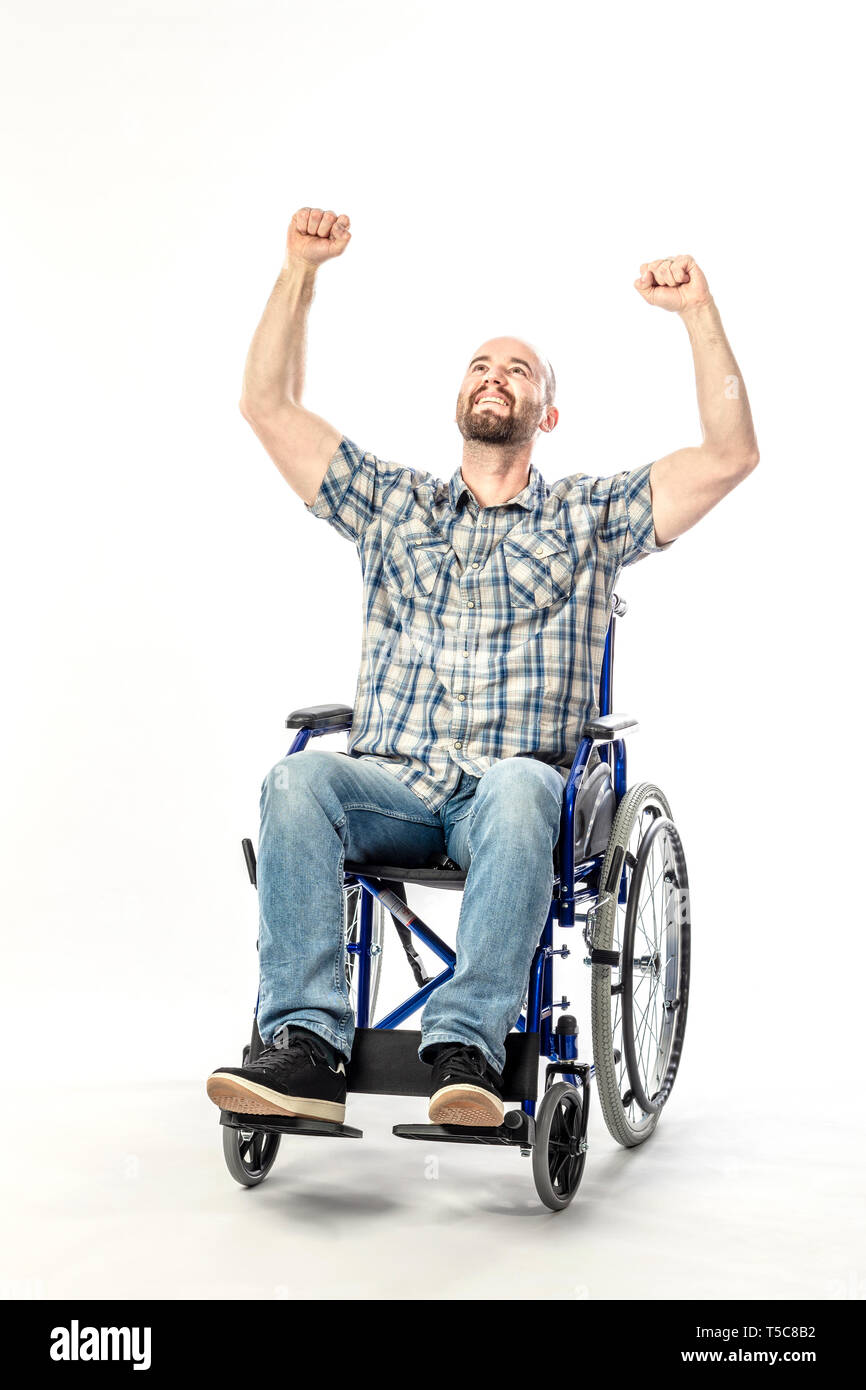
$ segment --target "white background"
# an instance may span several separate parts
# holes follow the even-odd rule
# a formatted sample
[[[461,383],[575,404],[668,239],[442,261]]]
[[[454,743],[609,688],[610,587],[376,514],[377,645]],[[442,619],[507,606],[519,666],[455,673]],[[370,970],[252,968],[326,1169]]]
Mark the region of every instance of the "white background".
[[[41,3],[7,0],[2,29],[2,538],[4,680],[1,685],[4,1011],[6,1075],[44,1114],[78,1090],[181,1082],[206,1121],[205,1075],[240,1052],[254,1007],[256,913],[238,842],[257,833],[260,781],[290,743],[282,722],[294,706],[352,699],[360,649],[360,574],[354,549],[302,508],[237,410],[246,349],[281,265],[287,222],[304,203],[349,213],[354,237],[344,257],[322,269],[310,318],[306,404],[367,450],[448,479],[461,459],[453,406],[470,353],[488,337],[509,333],[538,343],[556,368],[560,422],[533,455],[545,478],[629,468],[701,439],[688,337],[678,317],[647,306],[632,285],[642,262],[688,251],[705,272],[747,386],[762,455],[758,470],[669,551],[624,572],[617,587],[630,606],[618,632],[614,707],[640,717],[628,780],[656,780],[669,796],[688,854],[694,918],[693,992],[685,1060],[665,1126],[699,1111],[698,1141],[723,1164],[729,1133],[762,1125],[767,1191],[790,1175],[805,1135],[819,1146],[791,1189],[792,1221],[838,1191],[834,1231],[856,1231],[839,1178],[859,1124],[861,895],[860,591],[863,504],[863,259],[856,12],[846,5],[665,5],[379,3]],[[866,1264],[846,1247],[823,1268],[813,1294],[866,1273]],[[417,896],[446,936],[460,898]],[[215,1128],[192,1164],[218,1165]],[[712,1204],[740,1203],[734,1178]],[[90,1288],[72,1272],[60,1292]]]

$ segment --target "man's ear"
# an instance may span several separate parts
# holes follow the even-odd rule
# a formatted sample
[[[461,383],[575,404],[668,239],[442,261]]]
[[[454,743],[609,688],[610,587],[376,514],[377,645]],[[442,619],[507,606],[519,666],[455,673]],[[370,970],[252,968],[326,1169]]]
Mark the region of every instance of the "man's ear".
[[[559,418],[559,413],[556,407],[551,406],[540,423],[539,428],[546,433],[550,432],[555,428]]]

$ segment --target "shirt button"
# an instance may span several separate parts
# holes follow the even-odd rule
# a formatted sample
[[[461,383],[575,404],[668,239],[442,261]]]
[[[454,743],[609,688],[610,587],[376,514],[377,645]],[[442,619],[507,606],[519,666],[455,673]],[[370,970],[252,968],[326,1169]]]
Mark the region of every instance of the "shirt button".
[[[475,605],[474,601],[469,600],[471,601],[468,601],[466,606],[471,609],[475,607]]]
[[[460,693],[456,698],[460,701],[464,701],[466,700],[466,696],[464,693]]]
[[[480,566],[479,562],[472,562],[472,566],[470,566],[474,569],[478,569]]]
[[[462,741],[458,740],[454,742],[454,747],[458,749],[462,748]]]
[[[469,650],[464,650],[463,654],[464,658],[468,658],[469,654]]]
[[[536,553],[536,556],[541,557],[545,554],[543,548],[538,548],[535,553]]]

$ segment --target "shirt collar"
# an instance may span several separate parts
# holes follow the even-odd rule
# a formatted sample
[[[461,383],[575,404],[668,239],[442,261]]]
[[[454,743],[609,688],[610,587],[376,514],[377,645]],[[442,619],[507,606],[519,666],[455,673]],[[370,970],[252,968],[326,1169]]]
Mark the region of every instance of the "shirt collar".
[[[534,464],[530,464],[529,478],[526,486],[517,496],[500,505],[519,506],[527,510],[533,510],[546,494],[544,480]],[[449,492],[452,507],[456,513],[463,499],[470,498],[477,501],[462,476],[461,468],[459,465],[450,479]]]

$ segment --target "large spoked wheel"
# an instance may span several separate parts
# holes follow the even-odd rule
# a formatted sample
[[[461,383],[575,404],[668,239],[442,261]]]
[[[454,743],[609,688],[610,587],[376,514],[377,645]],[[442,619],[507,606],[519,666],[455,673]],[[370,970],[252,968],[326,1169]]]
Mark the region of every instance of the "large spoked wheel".
[[[356,1019],[358,1014],[358,953],[348,948],[358,943],[360,935],[360,906],[362,889],[360,884],[345,885],[344,891],[346,902],[346,981],[353,1012]],[[380,980],[386,910],[378,900],[374,898],[372,906],[369,1005],[369,1018],[371,1025],[374,1020]]]
[[[223,1150],[226,1163],[232,1177],[241,1185],[249,1187],[257,1185],[264,1180],[274,1163],[280,1144],[280,1135],[253,1130],[242,1130],[223,1125]]]
[[[586,1140],[582,1137],[584,1100],[583,1087],[562,1082],[554,1084],[546,1091],[539,1104],[536,1117],[535,1140],[532,1152],[533,1176],[539,1198],[549,1209],[558,1211],[569,1205],[576,1193],[583,1174],[586,1154]]]
[[[682,1050],[688,1004],[691,929],[687,871],[680,837],[664,794],[654,785],[643,782],[627,793],[617,810],[603,866],[592,941],[594,949],[616,953],[619,965],[596,963],[592,968],[592,1033],[597,1088],[605,1121],[612,1136],[628,1148],[645,1141],[653,1132],[675,1081]]]

